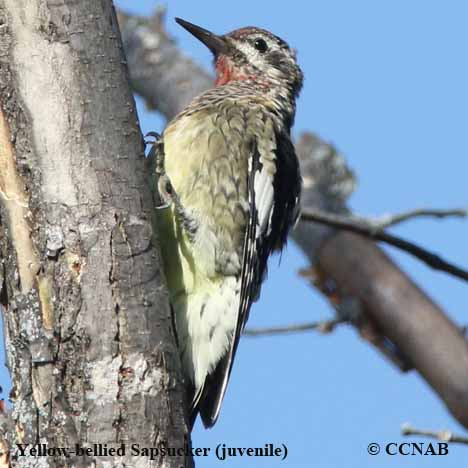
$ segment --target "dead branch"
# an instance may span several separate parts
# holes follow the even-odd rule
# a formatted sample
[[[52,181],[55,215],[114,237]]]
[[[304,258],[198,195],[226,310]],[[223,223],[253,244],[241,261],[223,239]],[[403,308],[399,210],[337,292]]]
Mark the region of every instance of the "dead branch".
[[[424,430],[413,428],[409,423],[404,423],[401,427],[401,434],[405,436],[410,436],[414,435],[423,436],[436,439],[445,442],[457,443],[464,444],[468,444],[468,437],[464,436],[459,436],[448,430],[433,431],[429,430]]]
[[[374,218],[364,218],[354,217],[358,220],[362,221],[363,224],[367,223],[375,229],[380,230],[417,218],[424,217],[437,218],[441,219],[449,217],[458,217],[465,218],[467,215],[467,211],[463,209],[455,209],[449,210],[420,208],[422,209],[415,209],[400,213],[394,214],[387,214]]]
[[[326,225],[356,233],[375,240],[380,241],[406,252],[422,261],[433,269],[446,272],[458,278],[468,281],[468,271],[462,269],[446,261],[439,256],[413,243],[386,232],[372,224],[359,218],[328,213],[310,208],[302,211],[301,218],[304,221],[310,221],[322,223]],[[414,216],[404,215],[394,218],[399,222],[409,219]]]
[[[279,327],[253,328],[248,328],[244,330],[243,335],[251,337],[266,336],[297,333],[314,330],[322,334],[326,334],[330,333],[339,325],[347,322],[347,320],[343,318],[336,318],[331,320],[298,324],[292,324],[287,326]]]

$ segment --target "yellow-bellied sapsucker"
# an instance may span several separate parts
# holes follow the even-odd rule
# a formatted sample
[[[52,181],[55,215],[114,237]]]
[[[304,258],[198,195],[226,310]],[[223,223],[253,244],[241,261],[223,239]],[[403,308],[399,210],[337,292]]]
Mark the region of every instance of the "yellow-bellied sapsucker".
[[[216,74],[216,87],[200,95],[167,126],[158,145],[158,165],[160,194],[170,209],[159,211],[158,228],[183,370],[189,387],[192,423],[199,412],[205,427],[212,427],[216,422],[229,377],[240,336],[248,317],[250,306],[258,297],[270,252],[283,248],[289,231],[298,217],[301,182],[298,161],[289,135],[295,113],[295,100],[302,86],[303,75],[296,61],[295,53],[282,39],[263,29],[248,27],[220,36],[180,19],[175,20],[207,46],[214,55]]]

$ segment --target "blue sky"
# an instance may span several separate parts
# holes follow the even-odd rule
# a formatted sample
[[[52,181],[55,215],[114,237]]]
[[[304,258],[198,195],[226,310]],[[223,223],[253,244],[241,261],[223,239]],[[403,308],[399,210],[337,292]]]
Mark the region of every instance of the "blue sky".
[[[468,3],[460,1],[432,2],[394,0],[390,2],[324,0],[276,2],[238,0],[234,2],[192,2],[176,0],[168,3],[167,28],[184,50],[202,65],[211,67],[210,52],[172,21],[175,15],[220,33],[251,24],[269,29],[295,46],[306,80],[299,103],[294,134],[310,129],[337,146],[358,176],[359,186],[349,202],[357,214],[374,215],[423,206],[443,208],[467,206],[468,141],[466,137],[468,68],[466,57]],[[213,448],[220,443],[241,447],[262,446],[266,443],[285,444],[289,452],[286,461],[256,458],[231,459],[226,466],[235,467],[387,467],[459,467],[466,463],[468,448],[452,444],[446,457],[367,455],[366,447],[370,442],[423,441],[422,437],[400,438],[399,425],[407,420],[419,428],[436,429],[447,428],[463,433],[425,382],[414,373],[402,375],[359,339],[354,330],[344,326],[329,336],[311,334],[242,340],[220,418],[215,428],[207,432],[198,424],[193,433],[193,446]],[[296,273],[308,263],[292,243],[283,257],[280,268],[274,260],[260,300],[252,309],[249,326],[264,326],[322,319],[332,316],[329,307]],[[468,268],[467,221],[454,220],[443,221],[419,220],[398,227],[394,231]],[[460,324],[468,323],[465,311],[467,284],[433,271],[402,253],[386,249],[405,271]],[[117,6],[148,15],[157,3],[152,0],[118,0]],[[161,129],[161,119],[139,106],[143,132]],[[212,456],[199,460],[199,466],[214,467],[223,465]]]

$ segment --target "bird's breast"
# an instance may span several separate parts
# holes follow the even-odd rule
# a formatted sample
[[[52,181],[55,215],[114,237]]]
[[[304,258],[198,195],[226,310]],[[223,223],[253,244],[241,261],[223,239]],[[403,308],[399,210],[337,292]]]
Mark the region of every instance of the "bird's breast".
[[[248,215],[247,170],[249,151],[249,135],[244,112],[234,105],[217,106],[216,111],[207,110],[179,118],[168,127],[164,134],[165,170],[183,206],[199,223],[198,240],[205,251],[210,248],[205,244],[210,242],[216,258],[216,269],[240,270],[243,242]]]

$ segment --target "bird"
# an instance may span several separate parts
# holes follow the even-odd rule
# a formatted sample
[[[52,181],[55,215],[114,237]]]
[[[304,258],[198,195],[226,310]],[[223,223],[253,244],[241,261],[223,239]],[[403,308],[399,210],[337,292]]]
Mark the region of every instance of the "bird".
[[[189,423],[191,428],[199,414],[205,428],[213,427],[218,418],[241,334],[248,318],[251,306],[259,297],[261,285],[266,275],[268,258],[272,252],[282,250],[286,243],[289,230],[295,225],[300,213],[301,174],[290,132],[294,121],[297,99],[303,83],[303,74],[297,62],[296,53],[285,41],[268,31],[257,27],[244,27],[220,36],[177,17],[175,21],[204,44],[212,52],[216,74],[214,87],[200,94],[167,125],[160,138],[155,143],[157,185],[162,205],[157,217],[157,227],[177,342],[190,410]]]

